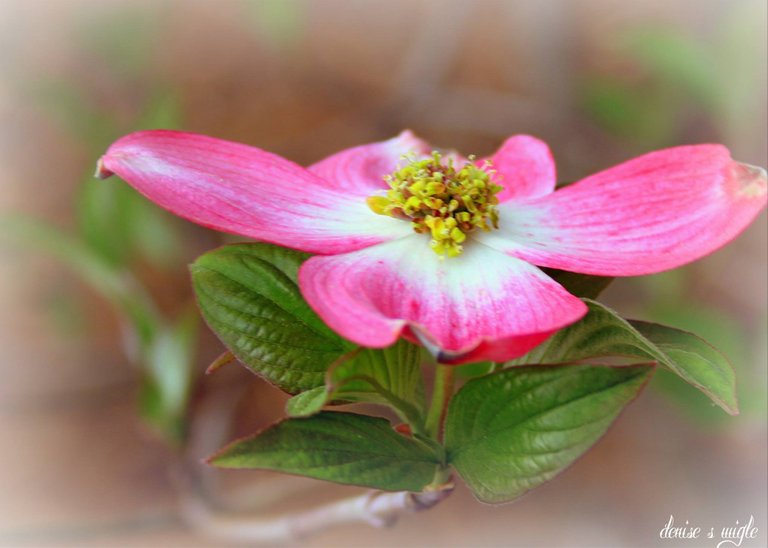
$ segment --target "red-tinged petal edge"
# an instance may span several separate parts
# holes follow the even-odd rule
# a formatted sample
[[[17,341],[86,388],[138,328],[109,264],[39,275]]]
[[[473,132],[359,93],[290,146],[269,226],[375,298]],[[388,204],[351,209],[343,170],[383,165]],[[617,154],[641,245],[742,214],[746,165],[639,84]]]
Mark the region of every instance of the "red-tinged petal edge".
[[[387,347],[402,335],[422,343],[442,362],[457,364],[485,360],[504,361],[523,355],[559,329],[581,318],[587,310],[585,305],[532,265],[470,241],[460,258],[442,259],[429,249],[427,236],[415,235],[351,253],[329,257],[312,257],[302,267],[299,274],[300,289],[308,302],[330,327],[348,339],[367,347]]]
[[[100,160],[97,169],[97,176],[104,178],[113,173],[119,176],[157,204],[184,218],[207,227],[313,253],[343,253],[400,237],[412,232],[409,224],[371,212],[363,198],[334,187],[315,174],[285,159],[254,147],[195,134],[163,130],[132,133],[115,142]]]
[[[330,187],[365,198],[377,192],[389,189],[383,177],[396,171],[406,155],[421,157],[428,155],[431,151],[430,145],[417,137],[411,131],[406,130],[396,137],[385,141],[362,145],[343,150],[312,165],[307,169],[326,180]]]
[[[537,138],[526,135],[517,135],[509,138],[505,141],[495,154],[488,158],[496,172],[495,182],[503,186],[504,190],[497,195],[500,202],[544,196],[553,192],[556,185],[556,173],[555,164],[550,150],[547,144]]]
[[[767,187],[765,170],[733,161],[727,149],[719,145],[699,145],[672,148],[645,155],[589,177],[550,195],[522,202],[510,201],[499,206],[500,230],[478,235],[477,239],[494,248],[537,265],[588,274],[612,276],[628,276],[656,273],[683,265],[711,253],[730,241],[745,229],[766,205]]]

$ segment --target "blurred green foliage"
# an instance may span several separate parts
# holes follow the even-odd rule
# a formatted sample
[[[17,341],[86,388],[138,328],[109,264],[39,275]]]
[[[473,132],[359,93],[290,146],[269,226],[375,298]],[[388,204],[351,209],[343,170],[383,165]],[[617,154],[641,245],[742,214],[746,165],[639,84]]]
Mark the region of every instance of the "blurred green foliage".
[[[606,74],[595,74],[584,83],[582,103],[585,110],[603,128],[621,138],[638,145],[651,147],[666,146],[674,143],[692,108],[712,111],[715,107],[720,83],[706,46],[673,30],[661,29],[648,29],[631,32],[618,42],[621,60],[627,69]]]
[[[737,111],[742,117],[757,109],[753,75],[748,70],[756,64],[753,59],[745,59],[745,52],[751,51],[744,43],[753,43],[755,34],[761,32],[759,24],[735,10],[731,18],[723,23],[721,32],[714,41],[707,42],[674,28],[648,27],[631,29],[609,43],[615,44],[612,53],[618,62],[618,70],[588,73],[582,85],[581,104],[586,114],[607,131],[630,144],[646,148],[655,148],[678,144],[692,125],[706,133],[727,133]]]
[[[128,4],[104,12],[95,17],[83,17],[73,33],[74,38],[78,41],[80,47],[87,55],[99,57],[110,67],[111,77],[135,82],[144,79],[151,68],[150,61],[161,45],[161,35],[164,23],[171,14],[172,2],[160,3],[151,10]]]
[[[72,77],[45,81],[31,93],[31,99],[60,124],[72,139],[84,146],[91,161],[79,186],[76,201],[76,232],[68,234],[45,222],[21,216],[0,218],[4,233],[23,246],[41,250],[55,257],[70,268],[112,305],[124,328],[124,350],[129,360],[138,367],[141,379],[139,402],[141,415],[170,444],[183,441],[188,403],[195,373],[196,343],[199,321],[194,307],[189,306],[180,313],[164,312],[140,278],[139,273],[169,271],[181,264],[187,244],[184,240],[180,221],[151,203],[127,185],[96,180],[92,174],[96,160],[114,140],[130,131],[155,128],[176,129],[183,125],[180,99],[170,86],[151,76],[151,57],[160,25],[144,11],[128,9],[125,13],[111,13],[108,20],[86,19],[82,31],[75,33],[85,58],[97,56],[109,72],[107,81],[145,91],[143,105],[136,114],[127,116],[95,93],[86,83]],[[77,311],[78,302],[68,298],[58,312],[82,318],[88,315]]]
[[[255,24],[254,30],[261,36],[263,36],[273,49],[280,50],[288,49],[297,43],[303,32],[302,8],[297,0],[260,0],[255,2],[246,2],[245,7],[250,16],[248,19],[252,20]]]
[[[180,252],[184,247],[177,225],[178,221],[146,199],[127,185],[106,184],[94,178],[90,171],[81,184],[77,206],[78,224],[81,237],[107,261],[116,265],[127,265],[132,258],[144,259],[157,268],[168,268],[178,264],[181,257]],[[181,126],[181,116],[178,101],[172,94],[158,94],[150,100],[147,109],[135,124],[135,129],[174,129]],[[99,144],[99,151],[93,157],[99,157],[111,140]]]
[[[186,413],[194,378],[193,373],[199,318],[195,308],[191,307],[176,319],[175,323],[167,324],[156,331],[150,345],[145,349],[143,359],[145,370],[140,393],[140,410],[144,418],[172,441],[184,440],[186,432]]]

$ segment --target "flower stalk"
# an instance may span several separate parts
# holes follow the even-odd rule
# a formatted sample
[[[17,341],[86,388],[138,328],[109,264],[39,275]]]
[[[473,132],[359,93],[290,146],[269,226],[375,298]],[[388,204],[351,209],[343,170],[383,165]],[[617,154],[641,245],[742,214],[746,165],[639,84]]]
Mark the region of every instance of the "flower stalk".
[[[401,516],[430,509],[449,496],[453,490],[453,484],[447,483],[435,489],[417,493],[403,491],[395,492],[370,491],[360,495],[332,502],[303,511],[293,512],[275,516],[253,517],[238,516],[213,510],[204,499],[192,490],[186,488],[181,492],[180,505],[180,517],[187,524],[210,538],[222,541],[266,544],[296,541],[335,526],[353,523],[364,523],[378,528],[392,526]]]
[[[432,398],[428,412],[426,422],[426,430],[429,436],[440,442],[442,435],[442,429],[446,414],[447,408],[454,391],[455,367],[438,363],[436,368]]]

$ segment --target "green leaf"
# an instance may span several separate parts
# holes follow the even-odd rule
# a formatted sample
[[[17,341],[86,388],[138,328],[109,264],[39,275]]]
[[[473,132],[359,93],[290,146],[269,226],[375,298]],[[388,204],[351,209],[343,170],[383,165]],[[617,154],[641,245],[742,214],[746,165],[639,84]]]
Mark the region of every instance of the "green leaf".
[[[300,393],[292,397],[287,401],[285,410],[287,415],[294,418],[302,418],[311,416],[321,411],[323,407],[327,405],[330,399],[328,390],[326,386],[319,386]]]
[[[653,371],[653,367],[648,365],[617,367],[572,365],[568,366],[534,366],[509,369],[469,381],[454,397],[449,407],[445,429],[445,441],[448,458],[478,499],[490,503],[506,502],[547,481],[568,466],[600,438],[623,408],[637,395]]]
[[[421,425],[424,405],[424,390],[420,364],[420,347],[401,339],[390,347],[383,349],[360,349],[346,360],[340,361],[329,369],[326,375],[325,386],[302,393],[289,400],[285,411],[291,416],[308,416],[320,411],[322,407],[334,401],[343,402],[363,402],[387,405],[393,408],[402,419],[418,430]]]
[[[309,307],[301,296],[297,283],[297,270],[308,255],[267,244],[248,243],[225,246],[199,257],[191,267],[193,285],[202,314],[210,327],[235,356],[252,371],[289,393],[297,393],[324,385],[326,371],[329,365],[354,347],[330,330]]]
[[[88,173],[85,179],[80,186],[76,205],[80,238],[106,262],[118,267],[126,265],[131,255],[132,247],[128,209],[128,202],[139,199],[132,188],[124,184],[115,185],[94,179],[92,173]]]
[[[454,366],[456,369],[456,374],[458,378],[468,379],[484,375],[495,370],[496,363],[489,361],[483,361],[481,362],[476,362]]]
[[[721,354],[695,336],[673,328],[653,327],[643,327],[650,338],[610,309],[599,303],[585,299],[590,311],[582,320],[562,330],[526,355],[510,362],[506,365],[545,364],[567,363],[579,360],[610,356],[620,356],[653,360],[664,366],[707,395],[712,401],[731,414],[738,414],[738,407],[735,395],[735,378],[730,365]],[[659,339],[660,345],[654,344]]]
[[[386,405],[390,407],[418,433],[423,429],[424,390],[424,380],[421,375],[421,348],[403,339],[391,346],[383,349],[366,348],[353,351],[347,359],[343,358],[329,368],[325,378],[325,386],[312,389],[291,398],[286,405],[286,412],[293,417],[305,417],[315,414],[328,404],[360,402]]]
[[[556,281],[561,285],[570,293],[578,297],[592,299],[597,298],[610,284],[615,278],[575,273],[556,269],[543,269],[545,273]]]
[[[146,372],[142,385],[140,396],[140,408],[143,416],[169,438],[179,442],[185,434],[185,417],[193,379],[195,351],[199,320],[193,310],[189,310],[180,317],[175,325],[165,326],[156,333],[144,357]]]
[[[735,391],[735,375],[732,367],[727,358],[711,345],[699,337],[686,331],[654,323],[634,320],[630,320],[630,324],[668,357],[670,362],[677,367],[672,370],[690,384],[697,387],[730,414],[738,414],[738,403]]]
[[[386,419],[349,413],[323,412],[309,418],[287,419],[254,436],[237,441],[224,448],[209,460],[213,465],[225,468],[253,468],[273,470],[345,484],[358,485],[391,491],[420,491],[431,482],[441,463],[435,452],[426,445],[396,433]]]
[[[420,363],[421,352],[419,347],[405,340],[401,340],[386,349],[363,349],[354,359],[341,363],[329,370],[327,377],[328,381],[327,385],[331,390],[332,397],[348,401],[374,403],[389,405],[401,414],[402,418],[414,426],[419,423],[424,405],[424,389]]]

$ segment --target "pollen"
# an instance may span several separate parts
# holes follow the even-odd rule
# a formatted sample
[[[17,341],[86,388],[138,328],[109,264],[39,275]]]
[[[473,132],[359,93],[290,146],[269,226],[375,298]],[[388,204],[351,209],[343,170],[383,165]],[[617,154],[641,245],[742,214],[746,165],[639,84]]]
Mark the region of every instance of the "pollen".
[[[436,254],[446,257],[457,257],[463,252],[467,234],[477,230],[488,231],[498,228],[497,195],[503,188],[492,182],[493,168],[488,162],[481,166],[476,165],[474,156],[470,156],[468,162],[460,168],[455,167],[453,158],[444,159],[436,150],[429,158],[419,160],[405,157],[409,163],[384,179],[390,188],[385,195],[375,195],[367,199],[368,207],[377,214],[390,216],[410,222],[415,232],[430,235],[430,246]]]

